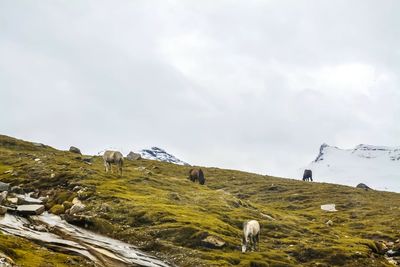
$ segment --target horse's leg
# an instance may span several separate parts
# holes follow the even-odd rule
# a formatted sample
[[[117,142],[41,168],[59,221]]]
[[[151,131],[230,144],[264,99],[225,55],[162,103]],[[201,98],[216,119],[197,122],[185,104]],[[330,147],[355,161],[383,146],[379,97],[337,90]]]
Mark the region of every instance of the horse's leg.
[[[105,161],[104,163],[105,171],[107,174],[109,170],[108,169],[108,163]]]
[[[256,236],[256,248],[258,252],[260,249],[259,241],[260,235],[260,234],[259,232]]]
[[[119,164],[119,169],[120,175],[122,178],[122,166],[121,161]]]

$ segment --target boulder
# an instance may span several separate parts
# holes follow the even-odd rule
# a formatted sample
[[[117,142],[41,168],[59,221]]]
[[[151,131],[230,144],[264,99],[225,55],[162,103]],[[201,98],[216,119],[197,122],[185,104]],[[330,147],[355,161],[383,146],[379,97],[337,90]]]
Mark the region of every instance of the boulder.
[[[0,193],[0,206],[4,201],[5,200],[6,200],[8,193],[8,191],[4,191]]]
[[[333,221],[332,220],[328,220],[326,223],[327,226],[333,226]]]
[[[45,210],[45,206],[43,205],[21,205],[17,207],[17,213],[21,215],[38,215],[42,214]]]
[[[70,208],[69,213],[71,215],[73,215],[80,212],[84,211],[86,207],[85,205],[81,203],[76,203],[78,204],[75,204]]]
[[[0,192],[5,191],[9,191],[10,189],[10,184],[2,182],[0,182]]]
[[[19,194],[23,194],[25,193],[23,189],[19,186],[14,186],[12,187],[11,188],[11,192],[14,193]]]
[[[17,204],[42,204],[42,201],[36,198],[31,197],[30,194],[26,194],[24,195],[17,195],[15,196],[19,199],[18,200]]]
[[[321,205],[321,209],[325,211],[334,212],[336,212],[337,211],[335,207],[335,204],[324,204],[326,205]]]
[[[82,155],[82,154],[79,148],[73,146],[72,145],[69,149],[70,152]]]
[[[137,160],[141,159],[141,155],[137,153],[131,151],[126,157],[128,160]]]
[[[357,188],[365,189],[366,190],[370,190],[371,188],[367,186],[367,185],[363,183],[359,183],[356,187]]]
[[[224,247],[226,243],[221,238],[214,236],[210,235],[203,239],[202,242],[203,246],[210,248],[220,248]]]

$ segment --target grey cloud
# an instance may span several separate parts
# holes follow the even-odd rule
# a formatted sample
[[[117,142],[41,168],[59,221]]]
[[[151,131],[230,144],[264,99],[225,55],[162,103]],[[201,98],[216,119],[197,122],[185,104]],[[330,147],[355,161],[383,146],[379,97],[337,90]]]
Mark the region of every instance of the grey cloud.
[[[39,141],[61,148],[74,144],[90,154],[111,146],[127,151],[155,144],[191,163],[233,168],[285,176],[290,176],[314,158],[322,142],[345,147],[352,147],[360,142],[381,145],[397,145],[400,128],[398,121],[400,95],[398,74],[400,69],[400,20],[397,14],[399,1],[305,1],[248,1],[244,3],[228,1],[82,1],[78,2],[56,1],[41,1],[40,5],[29,1],[2,1],[0,7],[0,112],[7,115],[1,117],[2,133]]]

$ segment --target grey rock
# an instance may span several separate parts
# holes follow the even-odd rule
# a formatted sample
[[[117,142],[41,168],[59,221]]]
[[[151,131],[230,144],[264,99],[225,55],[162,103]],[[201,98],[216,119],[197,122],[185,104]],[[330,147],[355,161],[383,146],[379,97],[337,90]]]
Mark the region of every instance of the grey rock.
[[[10,189],[10,184],[2,182],[0,182],[0,192],[5,191],[9,191]]]
[[[69,149],[70,152],[82,155],[82,154],[79,148],[73,146],[72,145]]]
[[[135,153],[131,151],[126,157],[128,160],[137,160],[141,159],[141,155],[137,153]]]
[[[23,189],[19,186],[14,186],[12,187],[11,188],[11,192],[14,193],[19,194],[23,194],[25,193]]]
[[[78,204],[75,204],[70,208],[69,213],[71,215],[73,215],[80,212],[84,211],[86,207],[85,205],[81,203],[76,203]]]
[[[42,214],[45,210],[45,206],[43,205],[21,205],[17,207],[17,213],[21,215],[38,215]]]
[[[4,191],[0,193],[0,206],[4,201],[5,200],[6,200],[8,193],[8,191]]]
[[[224,247],[226,243],[221,239],[215,236],[210,235],[203,239],[202,241],[202,245],[209,248],[220,248]]]
[[[367,185],[363,183],[359,183],[356,187],[357,188],[365,189],[366,190],[370,190],[371,188],[367,186]]]

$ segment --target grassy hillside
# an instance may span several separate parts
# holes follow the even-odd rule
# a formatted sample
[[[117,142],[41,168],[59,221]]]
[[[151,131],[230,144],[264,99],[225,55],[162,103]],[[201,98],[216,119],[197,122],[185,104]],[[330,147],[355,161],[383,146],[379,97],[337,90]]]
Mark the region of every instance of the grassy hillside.
[[[206,176],[206,186],[195,184],[186,179],[190,167],[148,160],[125,161],[123,177],[104,173],[101,157],[94,157],[91,165],[82,161],[83,156],[47,147],[36,146],[31,143],[0,135],[0,181],[22,186],[28,190],[40,189],[42,195],[49,195],[51,200],[47,205],[47,209],[72,199],[77,193],[72,190],[77,184],[88,188],[82,197],[88,208],[83,217],[75,221],[97,232],[137,245],[141,249],[179,266],[341,266],[389,266],[388,262],[379,253],[380,240],[394,241],[400,238],[400,194],[363,190],[339,185],[312,183],[215,168],[203,168]],[[261,225],[260,252],[243,253],[239,250],[242,222],[249,219],[257,219]],[[0,251],[9,256],[22,265],[24,259],[20,251],[48,259],[48,254],[40,255],[34,249],[24,245],[28,242],[0,234],[0,245],[6,237],[14,246],[0,246]],[[209,235],[226,242],[224,248],[209,248],[203,241]],[[335,203],[338,211],[331,213],[320,210],[320,204]],[[51,261],[48,266],[63,266],[67,260],[60,255],[59,263]],[[325,225],[328,220],[333,222],[332,226]],[[36,263],[28,266],[42,266]]]

